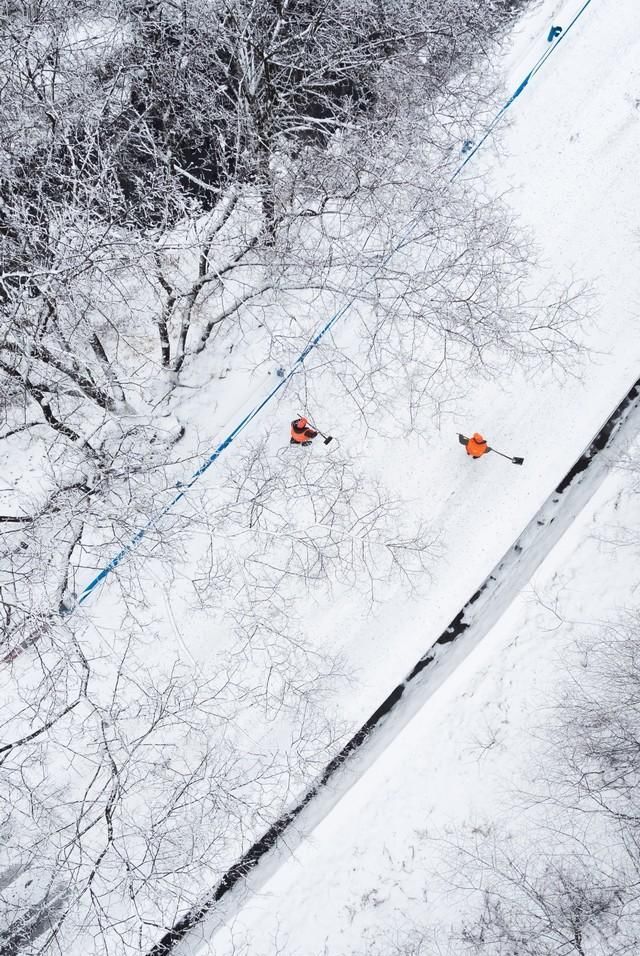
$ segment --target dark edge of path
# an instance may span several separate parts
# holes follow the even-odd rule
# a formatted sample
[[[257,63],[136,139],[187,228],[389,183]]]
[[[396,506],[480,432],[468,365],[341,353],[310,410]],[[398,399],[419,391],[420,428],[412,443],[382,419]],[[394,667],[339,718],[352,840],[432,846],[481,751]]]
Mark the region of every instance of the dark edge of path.
[[[397,685],[330,762],[293,808],[278,818],[269,828],[226,872],[216,886],[201,904],[191,909],[177,921],[148,952],[146,956],[166,956],[209,912],[238,882],[242,880],[275,845],[281,835],[317,795],[351,755],[358,750],[377,726],[396,706],[403,696],[409,684],[436,659],[436,649],[456,641],[471,625],[465,619],[465,614],[496,579],[495,574],[505,560],[506,554],[434,643],[417,662],[403,681]],[[556,487],[552,497],[555,504],[577,477],[587,470],[592,460],[607,447],[630,407],[640,395],[640,380],[639,378],[606,421],[591,443]],[[517,540],[507,553],[522,549]]]

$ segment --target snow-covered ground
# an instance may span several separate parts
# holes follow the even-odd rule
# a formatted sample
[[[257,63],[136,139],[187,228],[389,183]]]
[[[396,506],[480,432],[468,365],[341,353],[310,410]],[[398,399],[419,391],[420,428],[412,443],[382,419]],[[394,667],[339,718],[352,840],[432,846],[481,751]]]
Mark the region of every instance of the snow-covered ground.
[[[433,928],[440,930],[444,950],[447,925],[457,923],[460,915],[442,891],[440,838],[464,845],[475,831],[497,821],[514,827],[513,791],[532,793],[542,790],[537,759],[543,750],[543,723],[572,661],[572,642],[597,631],[628,607],[632,590],[638,586],[637,545],[619,546],[640,517],[637,476],[624,469],[613,472],[495,627],[404,728],[387,740],[387,727],[382,728],[383,746],[371,743],[366,771],[353,783],[347,769],[337,781],[336,807],[296,844],[299,834],[291,834],[292,850],[287,853],[286,838],[276,860],[267,858],[240,888],[225,899],[200,931],[211,940],[197,945],[196,931],[176,952],[303,956],[384,951],[384,941],[403,937],[414,927],[424,928],[427,954]],[[632,454],[638,467],[640,446],[636,441]]]
[[[551,272],[570,273],[592,284],[594,324],[588,338],[591,356],[574,379],[513,373],[498,383],[474,381],[437,428],[399,443],[369,437],[364,453],[392,485],[400,481],[405,493],[443,532],[443,555],[434,570],[428,593],[408,606],[392,597],[360,626],[353,599],[344,595],[323,618],[322,637],[336,641],[356,670],[359,683],[344,705],[348,717],[365,716],[429,645],[511,543],[637,376],[640,342],[637,316],[640,288],[637,269],[639,203],[633,163],[640,122],[640,71],[638,67],[638,10],[632,1],[611,7],[593,1],[554,55],[517,100],[498,136],[495,152],[487,144],[465,171],[465,176],[488,176],[531,231]],[[305,954],[363,952],[363,943],[424,912],[424,892],[428,895],[433,851],[423,833],[470,830],[476,820],[491,818],[515,780],[536,778],[529,753],[537,716],[552,696],[561,660],[579,630],[614,617],[637,584],[633,552],[602,541],[637,520],[637,501],[628,472],[614,470],[490,634],[351,788],[346,772],[338,783],[337,807],[311,831],[289,859],[270,860],[212,917],[205,930],[213,939],[197,951],[233,952]],[[542,52],[551,23],[567,24],[582,3],[540,3],[519,25],[505,58],[507,90],[512,91]],[[499,459],[467,464],[455,443],[455,430],[484,429],[496,446],[527,457],[522,471]],[[435,907],[426,922],[446,918],[446,909]],[[227,917],[227,928],[213,931]]]
[[[298,411],[302,395],[320,413],[321,423],[348,444],[370,476],[380,479],[415,521],[422,519],[433,529],[434,557],[420,600],[407,600],[403,583],[386,591],[384,603],[371,607],[366,583],[362,595],[336,584],[329,602],[322,587],[305,595],[300,626],[312,644],[339,655],[358,688],[340,698],[341,714],[355,726],[410,667],[494,566],[636,379],[640,349],[640,329],[635,321],[639,286],[635,260],[637,246],[638,196],[632,171],[640,116],[632,91],[639,83],[633,36],[636,11],[627,3],[611,17],[602,4],[592,3],[557,52],[517,100],[498,136],[499,162],[493,164],[488,143],[464,173],[471,178],[489,175],[531,232],[545,264],[536,278],[539,288],[556,278],[573,277],[590,285],[593,326],[582,336],[588,349],[572,374],[506,369],[500,378],[472,376],[444,396],[438,417],[391,437],[383,420],[380,433],[349,428],[349,396],[326,384],[321,353],[304,382],[267,408],[225,456],[231,463],[262,437],[274,456],[287,442],[288,420]],[[162,590],[157,634],[174,646],[177,638],[163,602],[170,601],[174,620],[180,623],[182,605],[188,606],[194,565],[206,550],[210,529],[196,527],[226,480],[223,460],[205,475],[194,492],[186,526],[184,560],[173,563],[170,581],[160,563],[148,573],[137,568],[135,583],[127,581],[124,588],[152,596]],[[240,368],[210,406],[201,394],[186,397],[176,411],[214,447],[272,385],[273,375],[247,377]],[[507,90],[512,90],[545,46],[549,21],[570,19],[580,3],[538,5],[518,30],[508,60]],[[457,442],[456,431],[482,430],[497,449],[527,457],[522,470],[496,457],[471,465]],[[98,629],[113,622],[118,585],[111,581],[84,607]],[[191,610],[188,649],[198,660],[210,658],[212,623],[210,611],[201,619]],[[335,342],[356,362],[358,354],[357,322],[348,315],[336,329]],[[313,448],[314,456],[338,453],[339,443]],[[117,575],[126,580],[126,564]],[[419,242],[411,253],[420,256]]]
[[[268,406],[165,521],[166,537],[149,536],[139,549],[148,561],[124,562],[74,615],[99,684],[107,687],[124,655],[134,697],[136,671],[185,686],[179,722],[171,723],[148,773],[181,749],[208,745],[220,761],[221,804],[204,794],[197,810],[199,834],[205,834],[209,812],[219,876],[296,795],[425,652],[516,539],[637,377],[640,357],[638,241],[640,202],[633,172],[640,117],[640,78],[637,53],[638,13],[632,0],[617,3],[615,15],[602,0],[595,0],[507,113],[506,120],[464,170],[465,182],[503,196],[538,246],[541,261],[532,292],[572,277],[591,286],[591,324],[580,333],[585,350],[568,373],[538,365],[525,370],[505,361],[433,392],[430,409],[402,429],[394,425],[404,394],[368,421],[353,415],[357,398],[324,367],[339,352],[357,372],[361,349],[360,323],[370,320],[366,304],[352,310],[277,401]],[[276,928],[281,925],[291,953],[321,953],[325,938],[335,933],[326,952],[346,953],[363,929],[356,916],[377,906],[372,883],[391,884],[396,873],[413,871],[405,856],[410,834],[424,828],[427,815],[444,812],[437,825],[459,825],[490,806],[501,786],[497,777],[520,749],[520,729],[528,719],[533,672],[542,700],[555,667],[552,656],[538,655],[540,608],[527,589],[498,625],[268,885],[256,874],[260,893],[230,925],[250,937],[249,952],[274,952]],[[234,576],[252,572],[246,511],[260,507],[260,455],[291,497],[301,528],[326,533],[302,482],[322,483],[324,455],[338,461],[346,444],[363,475],[399,502],[393,516],[397,528],[382,527],[375,600],[366,574],[328,581],[321,576],[285,598],[297,628],[284,636],[275,620],[266,648],[260,638],[240,648],[228,631],[239,604],[216,589],[216,574],[227,575],[210,543],[223,540]],[[203,361],[171,401],[170,414],[187,425],[185,461],[171,471],[176,480],[192,474],[194,449],[213,448],[272,386],[286,349],[271,366],[263,357],[265,339],[254,339],[253,352],[230,356],[228,365]],[[539,3],[520,23],[504,53],[505,91],[510,94],[546,48],[550,23],[567,24],[581,3]],[[420,521],[432,531],[428,568],[412,592],[402,577],[388,577],[388,551],[382,543]],[[586,543],[594,514],[602,521],[623,477],[613,476],[534,578],[542,588],[575,552],[598,548]],[[337,437],[330,447],[316,443],[303,466],[289,456],[288,421],[307,408]],[[322,323],[333,297],[301,293],[282,303],[297,317],[291,352]],[[500,450],[526,457],[523,469],[493,455],[475,464],[466,458],[455,434],[479,429]],[[190,724],[187,672],[211,689],[211,724],[194,730]],[[157,914],[157,934],[205,890],[209,877],[204,866],[186,895],[181,885],[172,908]],[[418,238],[395,254],[426,265],[433,249]],[[472,748],[474,738],[492,740],[490,759],[504,758],[493,774]],[[221,505],[237,496],[244,523],[220,516]],[[28,683],[32,659],[28,651],[12,665]],[[173,841],[188,856],[189,817]],[[251,482],[244,482],[243,469],[257,447]],[[160,772],[148,789],[161,800]],[[501,706],[510,713],[507,729],[500,724]],[[417,879],[426,866],[415,849]],[[227,929],[212,944],[225,950]],[[599,589],[605,588],[604,574],[592,571]],[[618,567],[615,587],[624,588],[626,579]],[[78,592],[95,573],[88,566]],[[361,526],[351,532],[356,553]]]

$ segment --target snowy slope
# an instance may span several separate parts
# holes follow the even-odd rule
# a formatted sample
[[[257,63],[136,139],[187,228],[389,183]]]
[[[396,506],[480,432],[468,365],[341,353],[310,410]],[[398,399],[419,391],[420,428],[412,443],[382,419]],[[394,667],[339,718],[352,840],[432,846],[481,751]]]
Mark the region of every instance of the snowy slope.
[[[500,162],[495,189],[509,192],[509,202],[531,229],[548,267],[537,276],[539,285],[572,275],[591,284],[594,324],[583,336],[590,351],[569,375],[511,370],[497,379],[471,377],[443,395],[438,417],[420,422],[419,428],[391,437],[385,420],[366,433],[349,431],[350,447],[370,473],[401,498],[413,519],[423,518],[434,529],[437,557],[420,601],[408,600],[403,586],[386,592],[384,604],[371,607],[366,585],[361,596],[336,585],[329,604],[321,587],[316,594],[316,612],[299,622],[311,645],[340,654],[348,673],[358,678],[358,690],[338,702],[342,715],[355,724],[408,669],[493,567],[635,380],[640,354],[640,328],[631,322],[638,296],[638,279],[633,267],[638,201],[633,175],[620,179],[619,168],[633,169],[638,113],[629,90],[639,77],[632,40],[635,11],[627,5],[611,19],[601,4],[592,4],[554,57],[518,99],[509,116],[514,128],[500,131]],[[321,410],[322,420],[335,433],[350,414],[349,396],[339,392],[323,368],[322,349],[304,381],[263,412],[248,434],[226,453],[228,462],[236,462],[251,443],[264,436],[274,456],[287,440],[287,422],[302,404]],[[184,561],[173,564],[170,583],[161,565],[145,578],[144,569],[135,586],[151,597],[162,586],[177,621],[187,609],[193,568],[206,547],[206,531],[201,542],[187,540]],[[210,431],[212,447],[269,386],[273,378],[254,376],[248,401],[246,377],[225,387],[225,407],[212,408],[219,431]],[[527,456],[527,468],[517,470],[499,458],[470,467],[456,441],[455,432],[482,429],[497,448]],[[521,76],[521,64],[537,60],[549,21],[561,10],[547,3],[533,12],[511,57],[514,76]],[[214,501],[225,470],[212,468],[202,480],[187,510],[190,528]],[[98,629],[113,620],[118,586],[110,582],[85,611]],[[196,616],[186,645],[197,660],[207,660],[211,649],[211,619]],[[336,329],[335,342],[354,361],[359,349],[357,314],[351,313]],[[185,398],[181,411],[203,435],[212,418],[206,396]],[[484,147],[464,175],[478,177],[490,161],[490,148]],[[584,112],[585,88],[589,90],[599,122],[589,123]],[[170,646],[176,642],[173,629],[167,620],[157,625]],[[614,161],[603,149],[617,126]],[[308,313],[309,329],[317,327],[317,314]],[[581,5],[569,2],[564,17]],[[429,254],[417,244],[411,255]],[[580,202],[564,199],[579,190]],[[473,548],[468,547],[473,521]],[[327,454],[322,445],[313,454]],[[166,619],[164,604],[157,611]]]
[[[361,781],[386,749],[394,748],[405,727],[432,699],[478,645],[482,643],[511,605],[529,585],[537,570],[575,521],[580,522],[582,513],[591,499],[608,480],[612,469],[640,433],[640,386],[638,382],[572,469],[561,482],[477,592],[471,598],[430,650],[422,656],[404,682],[395,689],[324,771],[321,777],[294,808],[290,809],[228,872],[213,890],[213,899],[197,917],[198,928],[191,934],[194,923],[176,926],[177,933],[162,939],[153,953],[164,953],[169,945],[189,953],[193,938],[206,937],[212,926],[231,921],[244,897],[243,880],[253,868],[257,868],[250,881],[253,894],[259,892],[269,880],[270,874],[285,863],[307,834],[315,832],[348,791]]]
[[[632,319],[639,297],[640,283],[632,267],[637,245],[638,197],[632,172],[637,135],[637,54],[632,41],[637,16],[632,3],[624,3],[612,19],[595,0],[571,34],[516,102],[493,147],[488,143],[465,170],[465,179],[484,189],[487,175],[530,229],[546,263],[535,278],[538,287],[570,273],[593,284],[593,324],[582,336],[591,351],[569,376],[502,366],[501,375],[469,376],[440,392],[437,416],[424,415],[413,427],[397,426],[394,402],[368,425],[346,429],[355,405],[324,367],[334,348],[318,351],[301,382],[296,382],[225,455],[225,466],[212,468],[168,522],[173,552],[161,553],[166,543],[152,536],[141,548],[147,564],[123,564],[76,617],[85,629],[84,640],[106,673],[133,632],[135,661],[164,675],[185,661],[203,681],[223,682],[233,648],[228,636],[228,605],[197,604],[197,583],[205,576],[211,539],[225,540],[232,561],[240,532],[218,525],[210,516],[223,498],[235,494],[228,472],[264,438],[264,454],[288,473],[287,422],[304,407],[319,410],[322,424],[338,435],[333,447],[314,446],[312,461],[320,466],[324,455],[338,456],[346,439],[367,477],[384,484],[403,504],[397,520],[425,520],[433,530],[433,559],[416,595],[402,581],[380,582],[378,603],[372,601],[367,580],[313,585],[292,606],[311,660],[324,653],[338,657],[337,672],[320,677],[308,693],[315,721],[337,719],[343,738],[352,732],[428,648],[517,537],[635,379],[640,357],[640,333]],[[224,733],[246,748],[246,764],[237,771],[248,780],[246,805],[251,808],[253,760],[279,761],[261,809],[236,820],[229,813],[217,865],[224,871],[341,745],[324,727],[308,753],[300,754],[300,724],[307,704],[303,693],[298,713],[268,709],[269,674],[262,657],[252,646],[234,676],[242,692],[264,689],[265,708],[246,706]],[[229,361],[231,371],[203,364],[170,408],[188,427],[189,450],[215,445],[272,384],[275,369],[265,362],[262,373],[247,374],[251,362],[246,355]],[[568,17],[579,4],[539,5],[522,24],[505,59],[509,93],[545,47],[549,20]],[[496,447],[527,458],[522,470],[492,456],[474,465],[465,458],[454,433],[482,429]],[[361,347],[360,324],[368,319],[364,305],[337,326],[332,342],[356,368]],[[301,296],[286,303],[309,335],[332,302]],[[277,654],[284,675],[307,691],[305,661],[293,643],[278,645]],[[417,240],[398,253],[427,263],[430,249]],[[179,727],[167,736],[167,746],[192,743]],[[164,926],[186,906],[181,896],[175,912],[161,914]],[[314,523],[305,505],[300,507],[300,523]],[[29,654],[14,665],[28,671]],[[134,612],[124,609],[121,588]],[[193,885],[194,898],[207,887]],[[287,906],[276,912],[284,922]]]
[[[595,328],[588,342],[597,352],[576,382],[524,381],[513,375],[507,388],[478,387],[468,405],[498,416],[509,449],[528,453],[529,468],[522,475],[507,473],[513,484],[496,486],[495,474],[467,477],[463,486],[448,434],[430,436],[428,457],[419,449],[409,475],[416,497],[438,487],[463,493],[454,507],[449,495],[439,517],[445,517],[456,583],[439,567],[435,588],[454,604],[466,584],[467,594],[496,543],[507,543],[518,518],[531,513],[561,462],[574,459],[635,376],[638,365],[638,331],[632,316],[638,300],[638,279],[634,269],[638,199],[632,166],[639,119],[636,105],[639,83],[634,27],[638,12],[630,2],[617,9],[615,20],[602,5],[593,4],[573,30],[570,40],[519,98],[510,129],[500,134],[500,166],[492,167],[490,158],[482,158],[473,175],[488,169],[498,187],[514,186],[508,200],[532,229],[552,269],[568,268],[591,281],[595,292]],[[371,889],[371,870],[358,864],[372,835],[386,828],[389,806],[401,804],[426,773],[441,776],[447,763],[447,746],[434,757],[439,763],[430,770],[421,765],[414,781],[405,780],[410,761],[415,765],[419,742],[440,718],[426,707],[420,730],[398,743],[385,758],[394,766],[380,771],[386,783],[398,779],[400,795],[394,800],[373,770],[263,892],[269,895],[265,905],[259,899],[240,926],[260,926],[252,933],[252,951],[270,952],[279,925],[283,939],[294,939],[287,952],[320,952],[326,932],[335,933],[334,942],[346,931],[340,915],[357,909],[355,899],[364,899]],[[556,663],[537,654],[539,607],[511,610],[483,646],[482,656],[473,655],[438,698],[446,701],[448,728],[457,693],[475,669],[498,670],[482,700],[502,699],[498,694],[506,679],[496,660],[496,648],[513,642],[514,620],[529,642],[523,652],[530,673],[532,660],[544,695]],[[511,79],[538,50],[550,22],[562,22],[579,5],[542,5],[522,24],[508,58]],[[600,508],[621,492],[619,475],[612,479],[557,548],[535,580],[540,586],[554,577],[572,551],[588,551],[583,543]],[[611,587],[601,563],[578,589],[577,601],[588,618],[587,594],[592,595],[593,607],[614,609],[629,585],[624,560],[616,569],[617,587]],[[392,604],[379,641],[373,638],[376,659],[362,664],[382,675],[397,661],[398,643],[384,640],[385,633],[406,635],[408,616]],[[492,792],[468,807],[459,768],[451,770],[455,781],[438,786],[449,804],[453,793],[465,820],[493,799]],[[413,609],[430,631],[447,613],[440,615],[434,597]],[[594,543],[582,565],[582,556],[566,573],[582,577],[586,566],[594,567]],[[316,903],[320,886],[331,887],[331,917]],[[414,833],[425,817],[419,801],[406,824]],[[473,701],[463,733],[474,735],[473,723],[479,719]],[[416,626],[413,646],[423,652],[425,627]],[[507,440],[526,435],[526,448],[509,446]],[[347,889],[354,872],[361,872],[363,883]],[[464,533],[473,517],[473,550]],[[469,431],[470,413],[454,422]],[[504,665],[509,674],[518,666],[511,659]],[[407,845],[406,832],[393,845]],[[301,881],[299,859],[309,878]],[[348,838],[358,820],[355,842]],[[270,924],[265,926],[265,909],[270,911]],[[530,710],[519,717],[525,724]]]
[[[276,874],[267,860],[266,875],[257,870],[233,899],[225,900],[207,923],[211,941],[197,946],[197,932],[177,953],[250,953],[262,956],[278,951],[288,956],[363,953],[415,925],[429,929],[457,922],[454,904],[438,893],[440,854],[437,839],[447,835],[462,842],[477,828],[497,820],[509,826],[511,791],[535,792],[538,784],[536,759],[541,741],[539,730],[571,655],[573,641],[616,617],[628,604],[631,587],[637,587],[639,576],[629,549],[618,547],[614,539],[640,520],[640,500],[628,472],[614,471],[497,625],[369,767],[366,773],[344,792],[339,803],[289,855],[283,848]],[[640,447],[637,442],[633,454],[638,468]]]

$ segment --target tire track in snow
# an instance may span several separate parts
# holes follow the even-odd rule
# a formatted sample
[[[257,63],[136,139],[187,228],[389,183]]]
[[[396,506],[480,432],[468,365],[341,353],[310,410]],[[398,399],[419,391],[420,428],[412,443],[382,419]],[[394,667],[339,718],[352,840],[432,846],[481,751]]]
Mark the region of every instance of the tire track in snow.
[[[261,860],[260,872],[252,883],[252,891],[264,884],[291,854],[293,848],[308,836],[423,706],[446,679],[492,629],[603,482],[620,452],[640,433],[640,383],[638,379],[603,425],[588,447],[560,482],[493,570],[401,683],[397,685],[333,759],[295,805],[278,819],[226,872],[204,901],[181,917],[148,952],[147,956],[177,956],[177,947],[185,941],[191,954],[197,944],[209,938],[216,927],[204,924],[219,903],[233,888],[238,888]],[[231,910],[243,904],[239,893],[220,915],[219,925],[233,915]],[[293,830],[292,825],[304,813],[304,824]],[[331,789],[326,786],[339,772],[339,777]]]

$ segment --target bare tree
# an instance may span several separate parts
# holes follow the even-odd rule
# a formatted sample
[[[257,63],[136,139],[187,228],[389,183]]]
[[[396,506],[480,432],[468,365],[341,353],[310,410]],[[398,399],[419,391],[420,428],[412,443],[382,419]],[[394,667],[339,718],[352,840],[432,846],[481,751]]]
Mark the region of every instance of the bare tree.
[[[333,701],[345,676],[341,659],[310,647],[299,622],[309,593],[319,602],[339,583],[378,601],[394,583],[420,588],[438,551],[436,534],[404,517],[402,508],[346,454],[295,459],[267,441],[245,446],[220,477],[228,500],[190,490],[180,515],[152,528],[132,560],[119,568],[113,626],[96,631],[81,615],[66,616],[87,576],[147,525],[204,448],[195,439],[182,451],[183,426],[171,413],[173,396],[204,356],[246,347],[247,363],[297,360],[321,317],[349,300],[365,348],[359,357],[343,354],[330,339],[318,355],[332,386],[351,401],[365,427],[385,404],[415,419],[427,405],[430,385],[472,364],[565,359],[573,352],[572,325],[581,314],[569,292],[551,297],[546,320],[525,287],[529,255],[500,205],[441,181],[453,163],[447,140],[450,131],[490,104],[489,89],[459,75],[504,14],[505,5],[344,2],[246,2],[16,3],[3,21],[0,120],[6,133],[0,165],[1,448],[33,466],[43,482],[3,488],[1,602],[5,649],[0,758],[7,787],[2,865],[22,891],[4,901],[4,949],[101,953],[143,948],[177,913],[189,906],[332,756],[348,729],[333,717]],[[206,661],[195,662],[180,642],[180,625],[137,586],[141,564],[161,551],[167,581],[177,580],[189,533],[197,530],[207,542],[181,581],[183,619],[205,619],[217,638]],[[295,380],[296,397],[314,403],[324,382],[310,373]],[[31,888],[19,881],[37,867],[41,875]],[[248,333],[261,336],[259,351],[247,347]],[[450,106],[448,129],[434,122]]]
[[[471,914],[457,937],[464,951],[505,956],[542,956],[548,954],[587,956],[617,956],[636,952],[640,943],[640,866],[638,830],[639,716],[638,615],[628,614],[615,624],[599,628],[596,637],[581,637],[571,660],[554,715],[544,731],[549,745],[544,768],[545,792],[522,796],[521,825],[515,836],[499,825],[488,829],[463,846],[445,841],[445,855],[452,853],[446,865],[448,883],[464,894]]]

